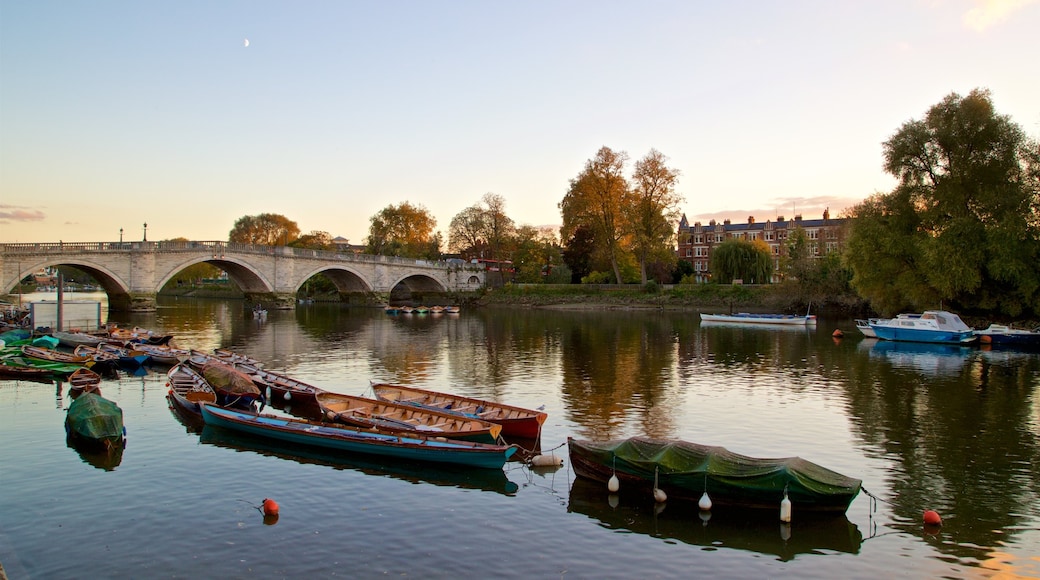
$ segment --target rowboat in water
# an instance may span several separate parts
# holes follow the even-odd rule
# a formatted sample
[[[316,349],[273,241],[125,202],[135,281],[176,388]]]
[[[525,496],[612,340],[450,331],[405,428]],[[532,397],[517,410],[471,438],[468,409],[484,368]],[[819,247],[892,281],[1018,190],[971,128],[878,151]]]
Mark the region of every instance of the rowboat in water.
[[[134,346],[135,350],[148,355],[151,361],[160,364],[173,366],[189,358],[191,354],[189,350],[163,345],[143,343],[136,343]]]
[[[113,402],[95,393],[84,393],[72,402],[68,410],[65,425],[67,434],[70,440],[81,444],[97,446],[107,448],[124,444],[125,434],[121,409]]]
[[[502,425],[502,436],[535,439],[539,436],[541,426],[547,418],[547,413],[490,401],[451,394],[398,385],[379,383],[372,385],[374,396],[380,400],[416,406],[480,419]]]
[[[371,454],[400,459],[456,464],[473,467],[500,469],[516,450],[514,446],[494,445],[414,435],[393,434],[318,422],[267,415],[258,415],[222,408],[209,404],[202,404],[201,409],[205,425],[220,427],[286,442],[302,444],[355,453]]]
[[[502,429],[500,425],[479,419],[415,406],[325,391],[315,395],[325,419],[365,428],[375,428],[389,431],[441,436],[454,439],[494,443]]]
[[[120,365],[130,369],[135,369],[145,364],[150,359],[149,355],[132,347],[135,343],[116,344],[111,342],[102,342],[96,347],[100,351],[110,353],[117,356]]]
[[[715,322],[749,324],[777,325],[792,326],[802,326],[815,325],[817,321],[815,315],[762,314],[748,313],[724,314],[706,314],[702,313],[700,316],[702,322]]]
[[[616,475],[621,489],[636,489],[650,492],[655,484],[670,497],[698,500],[706,492],[713,505],[722,507],[778,509],[785,497],[791,502],[793,510],[816,512],[844,512],[861,489],[861,481],[840,474],[800,458],[760,459],[733,453],[721,447],[705,446],[683,441],[635,437],[628,439],[605,441],[584,441],[567,438],[571,463],[577,476],[605,483]]]
[[[46,362],[52,362],[68,364],[87,365],[92,365],[94,362],[91,356],[81,356],[70,353],[55,350],[32,345],[23,345],[21,349],[23,355],[29,358]]]
[[[78,332],[52,331],[50,334],[59,341],[60,344],[69,348],[75,348],[82,345],[89,346],[96,346],[103,341],[104,338],[94,335]]]
[[[168,399],[171,403],[186,411],[197,414],[201,412],[200,405],[206,403],[216,404],[217,400],[216,392],[203,376],[190,366],[183,362],[172,367],[167,374]]]
[[[101,376],[92,370],[85,367],[80,367],[69,376],[68,380],[70,384],[69,394],[74,399],[85,393],[93,393],[101,396],[100,386]]]

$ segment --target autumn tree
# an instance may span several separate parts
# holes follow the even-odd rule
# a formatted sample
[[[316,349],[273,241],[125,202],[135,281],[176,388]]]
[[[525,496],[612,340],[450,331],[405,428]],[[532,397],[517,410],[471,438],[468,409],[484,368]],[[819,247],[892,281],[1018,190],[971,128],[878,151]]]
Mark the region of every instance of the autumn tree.
[[[316,250],[333,251],[337,249],[332,236],[327,232],[315,230],[301,236],[287,245],[292,247],[312,249]]]
[[[603,250],[611,266],[616,283],[621,283],[623,279],[619,265],[623,250],[622,241],[627,231],[626,218],[631,209],[629,184],[624,175],[625,165],[628,159],[626,152],[616,152],[607,147],[602,147],[593,158],[588,160],[582,172],[570,182],[569,191],[558,205],[562,216],[561,239],[570,239],[579,227],[588,226],[594,233],[596,242]]]
[[[854,219],[846,247],[847,262],[853,272],[852,285],[881,312],[890,313],[909,307],[920,309],[946,304],[963,310],[996,311],[1013,318],[1040,307],[1040,224],[1040,146],[1006,116],[996,114],[988,91],[976,89],[964,98],[954,92],[930,108],[923,119],[907,121],[884,145],[885,170],[900,181],[892,192],[872,197],[850,211]]]
[[[721,283],[728,283],[735,279],[739,279],[748,284],[764,284],[769,283],[773,270],[773,263],[769,247],[761,240],[750,241],[738,239],[730,239],[723,242],[712,251],[709,266],[714,278]]]
[[[632,236],[632,244],[640,269],[641,283],[646,284],[648,277],[648,264],[653,262],[666,264],[669,270],[674,261],[674,233],[673,224],[678,221],[679,207],[684,198],[676,192],[679,171],[667,166],[667,157],[654,148],[647,155],[636,162],[631,181],[632,185],[631,198],[632,208],[629,225]]]
[[[491,259],[507,259],[516,229],[514,221],[505,214],[505,198],[493,193],[486,193],[478,204],[465,209],[454,217],[449,227],[449,247],[453,252]]]
[[[441,234],[433,232],[437,221],[425,207],[404,202],[397,206],[392,205],[388,206],[370,218],[369,235],[367,239],[366,253],[415,258],[438,259],[440,255]]]
[[[236,221],[229,235],[229,242],[276,246],[285,246],[300,236],[300,230],[296,222],[291,220],[284,216],[277,214],[264,213],[256,216],[243,216]]]
[[[555,234],[551,228],[539,228],[528,225],[523,225],[516,229],[513,241],[515,245],[511,258],[515,267],[517,281],[523,283],[544,283],[553,268],[562,265],[561,250]]]

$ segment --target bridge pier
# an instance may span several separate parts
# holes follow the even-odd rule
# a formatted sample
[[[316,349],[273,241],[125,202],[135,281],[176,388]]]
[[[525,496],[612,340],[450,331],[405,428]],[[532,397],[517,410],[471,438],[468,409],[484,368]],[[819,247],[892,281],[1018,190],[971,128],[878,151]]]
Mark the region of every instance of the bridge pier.
[[[127,309],[132,312],[150,312],[156,310],[156,299],[157,293],[153,292],[141,292],[131,292],[125,295],[128,299]]]

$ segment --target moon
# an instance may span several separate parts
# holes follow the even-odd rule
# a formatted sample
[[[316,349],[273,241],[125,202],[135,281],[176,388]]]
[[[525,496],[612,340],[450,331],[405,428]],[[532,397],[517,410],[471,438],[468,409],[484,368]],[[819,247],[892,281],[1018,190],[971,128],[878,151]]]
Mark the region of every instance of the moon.
[[[250,43],[249,39],[247,37],[245,40],[244,38],[243,46],[245,47],[249,47]]]

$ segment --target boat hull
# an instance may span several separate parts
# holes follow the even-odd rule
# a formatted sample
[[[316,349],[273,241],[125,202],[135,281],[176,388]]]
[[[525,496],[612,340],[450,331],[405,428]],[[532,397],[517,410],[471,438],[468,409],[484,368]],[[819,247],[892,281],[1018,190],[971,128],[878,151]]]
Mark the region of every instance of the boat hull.
[[[758,314],[742,313],[730,315],[714,314],[702,314],[700,314],[702,322],[718,322],[748,324],[779,325],[792,326],[807,326],[816,324],[816,316],[812,315],[804,316],[776,314]]]
[[[500,425],[502,436],[534,440],[539,437],[541,427],[547,417],[546,413],[488,401],[404,386],[377,383],[372,385],[374,395],[381,400],[403,404],[407,404],[438,411],[476,417]],[[473,412],[469,413],[464,410],[470,408]]]
[[[874,331],[878,339],[886,340],[944,344],[966,344],[974,341],[976,337],[972,331],[957,331],[916,329],[910,328],[890,327],[874,324],[870,326]]]
[[[294,420],[266,415],[253,415],[214,407],[205,403],[201,407],[203,418],[206,424],[286,442],[308,445],[349,452],[384,456],[390,458],[454,464],[472,467],[501,469],[507,460],[515,451],[515,447],[483,444],[374,432],[344,428],[315,422]]]

